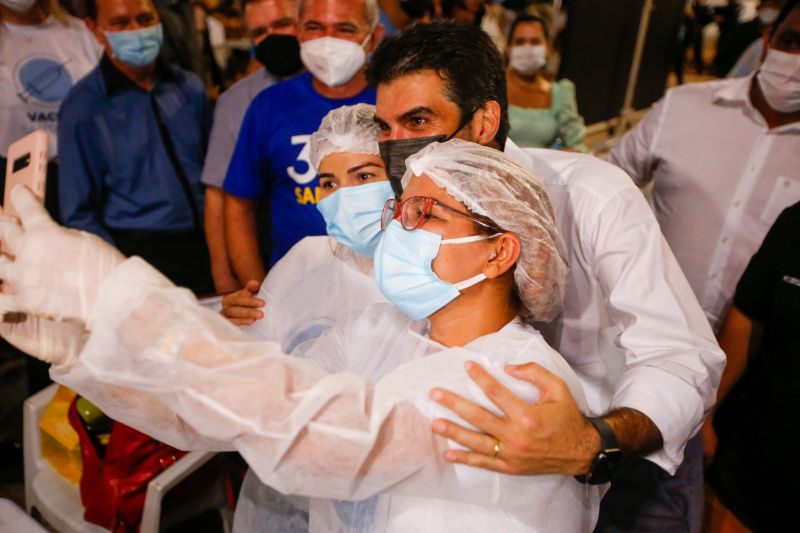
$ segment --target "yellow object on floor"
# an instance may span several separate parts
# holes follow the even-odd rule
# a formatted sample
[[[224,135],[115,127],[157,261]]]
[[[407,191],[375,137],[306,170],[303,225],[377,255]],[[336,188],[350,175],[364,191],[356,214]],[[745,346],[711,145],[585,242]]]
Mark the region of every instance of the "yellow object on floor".
[[[71,426],[68,419],[68,410],[76,394],[72,390],[60,385],[55,395],[46,408],[39,422],[39,426],[41,433],[41,450],[43,456],[58,474],[72,483],[79,483],[82,471],[82,463],[78,436]]]

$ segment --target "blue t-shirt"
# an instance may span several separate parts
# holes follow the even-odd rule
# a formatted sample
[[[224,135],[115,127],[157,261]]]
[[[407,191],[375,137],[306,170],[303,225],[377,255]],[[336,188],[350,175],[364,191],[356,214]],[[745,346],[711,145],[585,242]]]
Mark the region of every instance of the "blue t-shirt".
[[[325,115],[331,110],[342,106],[360,103],[375,104],[375,91],[369,87],[354,97],[343,99],[331,99],[323,97],[312,88],[312,75],[304,73],[265,89],[253,100],[245,115],[223,187],[226,193],[250,200],[257,200],[265,196],[269,198],[270,220],[271,265],[278,261],[293,245],[308,235],[325,235],[325,222],[316,207],[319,196],[319,179],[309,160],[310,150],[309,141],[312,133],[316,131]]]

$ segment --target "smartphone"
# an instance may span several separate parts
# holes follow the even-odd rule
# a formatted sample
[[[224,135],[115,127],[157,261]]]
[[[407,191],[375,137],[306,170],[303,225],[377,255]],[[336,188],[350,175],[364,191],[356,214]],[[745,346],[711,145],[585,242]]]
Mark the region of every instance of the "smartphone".
[[[48,156],[48,133],[44,130],[36,130],[10,145],[8,150],[3,201],[3,213],[12,216],[19,216],[10,201],[10,194],[14,187],[21,184],[27,186],[42,203],[44,202]]]

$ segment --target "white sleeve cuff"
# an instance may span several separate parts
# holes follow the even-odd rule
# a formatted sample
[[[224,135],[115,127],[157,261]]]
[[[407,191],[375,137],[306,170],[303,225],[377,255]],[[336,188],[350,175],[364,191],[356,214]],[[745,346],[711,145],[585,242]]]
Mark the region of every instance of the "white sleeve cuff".
[[[663,441],[663,448],[645,457],[673,475],[683,461],[684,448],[689,438],[699,430],[704,418],[704,406],[696,385],[688,383],[670,371],[650,366],[639,366],[626,372],[619,384],[612,400],[610,409],[625,407],[638,410],[650,418],[660,431]]]

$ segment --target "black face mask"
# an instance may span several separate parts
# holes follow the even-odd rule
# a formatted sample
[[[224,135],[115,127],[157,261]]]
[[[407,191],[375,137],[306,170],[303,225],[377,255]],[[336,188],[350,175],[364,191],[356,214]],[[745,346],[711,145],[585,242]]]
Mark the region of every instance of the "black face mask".
[[[401,179],[406,171],[406,166],[405,162],[408,157],[418,152],[430,144],[436,142],[444,142],[448,139],[446,135],[438,135],[418,138],[395,140],[390,140],[379,142],[379,149],[380,155],[384,162],[388,178],[397,198],[401,196],[403,191],[401,183]]]
[[[286,77],[298,73],[303,67],[300,55],[300,46],[295,36],[276,34],[268,36],[259,43],[254,50],[256,59],[265,66],[270,73],[278,77]]]
[[[380,155],[384,162],[389,181],[398,199],[403,193],[401,180],[406,171],[406,166],[405,162],[408,157],[418,152],[430,144],[437,142],[443,143],[452,139],[471,121],[475,111],[465,115],[455,132],[450,135],[439,135],[407,139],[391,140],[382,141],[378,143]]]

